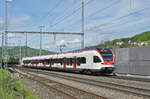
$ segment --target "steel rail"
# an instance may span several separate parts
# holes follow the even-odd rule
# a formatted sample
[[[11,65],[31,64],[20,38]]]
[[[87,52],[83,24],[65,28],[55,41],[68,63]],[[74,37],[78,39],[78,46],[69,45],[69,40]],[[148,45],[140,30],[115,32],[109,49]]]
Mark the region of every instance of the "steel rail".
[[[31,80],[35,81],[41,85],[52,90],[53,92],[62,96],[65,98],[70,99],[77,99],[77,98],[68,94],[64,93],[64,92],[52,87],[49,85],[48,85],[41,81],[37,79],[36,78],[35,76],[33,77],[27,75],[19,72],[15,70],[14,71],[27,78]]]
[[[131,77],[119,76],[111,76],[111,78],[117,79],[128,80],[133,81],[137,81],[146,83],[150,83],[150,79],[143,78]]]
[[[150,98],[150,94],[149,96],[150,90],[146,89],[139,88],[128,86],[116,84],[107,82],[99,81],[88,79],[83,78],[79,77],[70,76],[61,74],[52,73],[50,72],[38,71],[38,73],[41,73],[47,75],[51,75],[51,76],[65,79],[73,81],[82,83],[95,86],[100,87],[101,87],[109,89],[115,90],[129,94],[134,94],[132,95],[140,96],[148,98]],[[30,72],[36,72],[34,71],[30,70],[32,71]]]
[[[66,87],[77,92],[79,92],[79,91],[84,94],[88,94],[86,95],[94,97],[94,99],[106,99],[108,98],[104,97],[97,95],[93,93],[88,92],[77,88],[75,88],[71,86],[60,83],[53,81],[49,79],[47,79],[43,77],[38,76],[34,74],[32,74],[27,71],[26,72],[26,73],[41,80],[43,81],[56,83],[64,87]],[[74,95],[73,97],[75,98]],[[73,99],[72,97],[71,99]],[[22,68],[22,70],[23,70],[23,69]],[[41,81],[40,80],[40,82],[41,82]],[[47,86],[48,86],[48,85],[47,84]],[[65,92],[65,94],[66,94],[66,93]]]

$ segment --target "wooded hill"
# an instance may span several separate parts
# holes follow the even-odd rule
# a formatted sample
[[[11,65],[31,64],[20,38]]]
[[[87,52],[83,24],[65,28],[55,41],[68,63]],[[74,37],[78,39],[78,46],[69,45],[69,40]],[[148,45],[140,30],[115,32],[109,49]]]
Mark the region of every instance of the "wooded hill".
[[[19,57],[20,53],[20,47],[18,46],[10,46],[12,47],[8,47],[8,50],[9,56],[14,57]],[[39,49],[35,49],[33,48],[27,47],[27,56],[38,56],[40,51]],[[21,55],[22,57],[26,56],[26,46],[21,46]],[[45,50],[42,50],[42,55],[51,54],[55,53],[50,51]],[[1,57],[1,53],[2,49],[0,46],[0,55]]]
[[[111,41],[106,41],[102,44],[94,45],[96,46],[90,46],[86,48],[102,47],[107,47],[112,49],[115,48],[119,48],[134,47],[145,46],[149,46],[150,44],[150,31],[146,31],[148,32],[144,32],[140,34],[138,34],[132,37],[126,38],[115,39]]]

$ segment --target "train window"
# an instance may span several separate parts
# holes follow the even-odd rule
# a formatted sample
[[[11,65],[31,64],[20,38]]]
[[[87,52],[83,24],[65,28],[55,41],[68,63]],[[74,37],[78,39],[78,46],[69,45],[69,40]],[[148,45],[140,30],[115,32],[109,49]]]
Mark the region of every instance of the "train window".
[[[36,60],[32,60],[32,64],[36,64]]]
[[[56,59],[52,59],[52,64],[56,63]]]
[[[96,63],[101,62],[100,58],[97,56],[93,56],[93,62]]]
[[[29,60],[26,60],[26,64],[29,64]]]
[[[52,66],[54,63],[54,59],[51,59]]]
[[[73,58],[70,58],[70,65],[74,64],[73,63]]]
[[[62,66],[63,62],[63,59],[59,58],[61,59],[58,59],[58,61]]]
[[[69,65],[70,65],[70,61],[68,57],[66,60],[66,64]]]
[[[60,63],[62,66],[63,62],[63,59],[59,58],[60,59],[52,59],[52,64],[56,63]],[[51,60],[49,60],[48,63],[51,63],[49,61]]]
[[[44,63],[44,60],[40,60],[39,63]]]
[[[26,64],[26,61],[24,59],[23,63]]]
[[[72,65],[73,61],[72,62],[72,58],[67,58],[67,65]]]
[[[86,58],[85,57],[81,57],[81,63],[84,64],[86,63]]]
[[[48,59],[45,60],[45,61],[47,65],[50,64],[50,60]]]
[[[79,56],[77,59],[77,65],[80,66],[81,62],[81,58]]]

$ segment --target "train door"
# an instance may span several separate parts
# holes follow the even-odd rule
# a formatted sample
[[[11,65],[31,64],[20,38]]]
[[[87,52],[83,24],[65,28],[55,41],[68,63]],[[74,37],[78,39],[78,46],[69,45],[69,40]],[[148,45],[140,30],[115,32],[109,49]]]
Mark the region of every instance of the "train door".
[[[73,68],[76,69],[77,65],[77,58],[75,56],[73,59]]]
[[[92,55],[88,55],[87,57],[87,61],[85,62],[87,62],[86,64],[90,70],[91,69],[93,68],[93,56]]]
[[[63,60],[63,68],[66,68],[66,64],[67,60],[65,57]]]
[[[36,60],[36,68],[38,64],[38,60]]]
[[[31,64],[32,62],[32,66],[34,66],[34,61],[32,59]]]
[[[44,58],[44,67],[46,67],[46,60]]]
[[[52,58],[51,60],[50,58],[49,63],[50,68],[52,68]]]

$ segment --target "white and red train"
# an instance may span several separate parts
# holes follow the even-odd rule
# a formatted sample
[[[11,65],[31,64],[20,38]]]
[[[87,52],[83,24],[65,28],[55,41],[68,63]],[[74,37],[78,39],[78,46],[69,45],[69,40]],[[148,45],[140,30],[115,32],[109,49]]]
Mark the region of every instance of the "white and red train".
[[[99,48],[86,49],[78,50],[70,52],[61,53],[59,54],[45,55],[41,56],[27,57],[22,59],[22,64],[24,67],[41,68],[45,68],[62,70],[69,71],[81,71],[79,72],[89,71],[93,73],[105,73],[109,74],[113,72],[114,70],[114,57],[112,51],[110,49],[102,47],[97,47]]]

